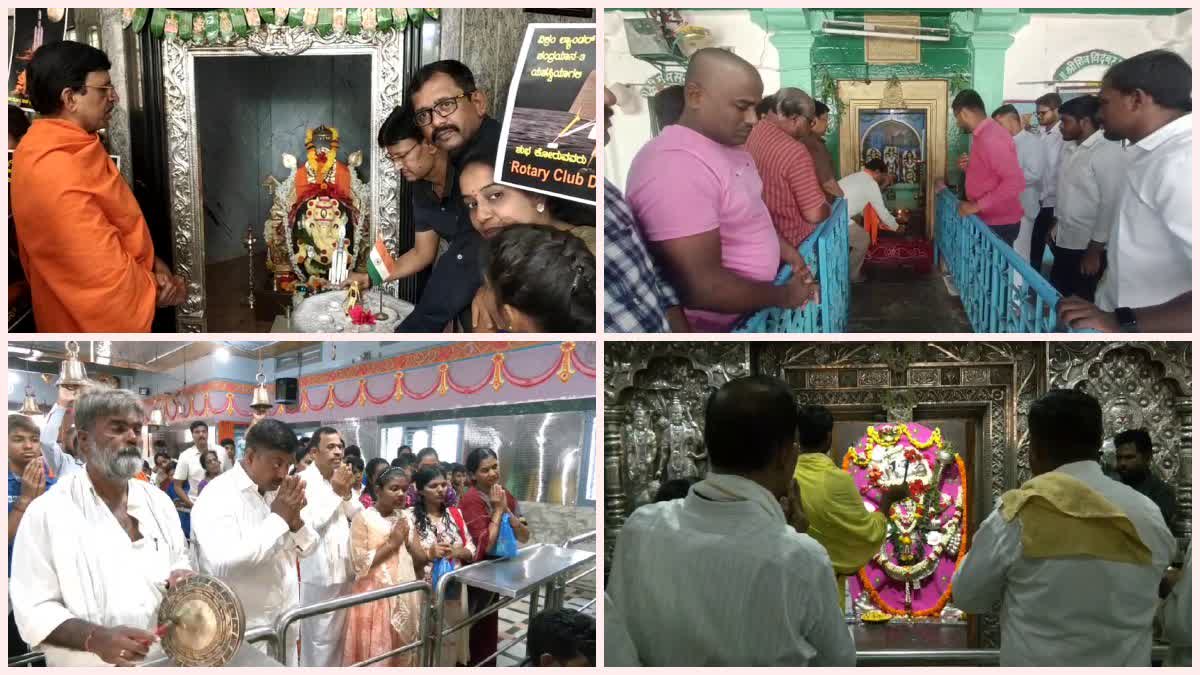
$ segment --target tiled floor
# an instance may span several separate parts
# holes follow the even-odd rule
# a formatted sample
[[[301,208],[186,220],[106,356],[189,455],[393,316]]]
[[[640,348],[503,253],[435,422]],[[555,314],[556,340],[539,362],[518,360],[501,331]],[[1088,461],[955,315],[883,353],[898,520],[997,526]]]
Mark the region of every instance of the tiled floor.
[[[517,602],[501,610],[499,622],[500,644],[519,636],[523,637],[528,628],[529,610],[528,597]],[[580,609],[587,603],[595,599],[596,595],[594,584],[591,580],[582,580],[567,590],[563,606],[574,609]],[[523,639],[499,657],[497,666],[519,666],[524,659],[526,643]],[[594,602],[585,612],[594,617],[596,612]]]

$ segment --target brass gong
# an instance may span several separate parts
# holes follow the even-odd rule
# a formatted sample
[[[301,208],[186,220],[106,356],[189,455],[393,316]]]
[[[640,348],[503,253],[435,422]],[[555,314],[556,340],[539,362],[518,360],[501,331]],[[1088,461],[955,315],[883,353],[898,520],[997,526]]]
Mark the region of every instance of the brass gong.
[[[195,574],[167,592],[158,612],[158,625],[166,629],[161,641],[164,652],[179,666],[222,666],[231,661],[243,642],[245,630],[245,615],[241,602],[229,586],[215,577]]]

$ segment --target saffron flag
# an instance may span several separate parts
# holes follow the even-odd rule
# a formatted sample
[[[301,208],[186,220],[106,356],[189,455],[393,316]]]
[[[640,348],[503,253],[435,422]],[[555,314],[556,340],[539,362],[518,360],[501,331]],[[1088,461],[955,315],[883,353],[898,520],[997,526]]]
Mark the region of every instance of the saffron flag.
[[[389,279],[395,267],[395,261],[383,242],[382,238],[377,238],[374,246],[370,253],[367,263],[367,272],[373,286],[380,286]]]

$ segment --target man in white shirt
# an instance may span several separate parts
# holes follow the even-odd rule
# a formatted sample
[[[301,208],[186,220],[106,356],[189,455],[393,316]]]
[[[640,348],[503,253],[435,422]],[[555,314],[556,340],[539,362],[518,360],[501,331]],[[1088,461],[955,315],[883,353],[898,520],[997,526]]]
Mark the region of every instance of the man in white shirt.
[[[343,460],[345,446],[339,432],[331,427],[322,427],[314,433],[313,461],[299,476],[304,481],[307,504],[303,513],[304,520],[310,523],[320,538],[314,554],[302,559],[300,565],[301,603],[307,606],[349,594],[353,580],[350,553],[350,523],[363,507],[353,496],[351,485],[353,478],[352,470]],[[342,665],[346,610],[339,610],[303,620],[301,628],[301,653],[300,662],[301,666],[334,667]]]
[[[235,441],[231,438],[226,438],[221,440],[220,444],[223,450],[218,453],[222,463],[222,473],[231,469],[236,464],[236,446]]]
[[[167,589],[192,574],[182,530],[171,500],[152,484],[132,478],[143,467],[139,444],[145,414],[140,397],[127,390],[96,388],[83,391],[76,404],[79,448],[87,460],[85,470],[71,473],[29,505],[16,535],[9,592],[17,626],[23,639],[46,656],[48,666],[132,665],[145,659],[156,643],[157,611]]]
[[[246,456],[232,469],[212,480],[205,488],[205,499],[199,500],[192,514],[192,523],[201,571],[219,578],[231,586],[243,604],[248,628],[271,626],[282,613],[298,605],[300,598],[297,560],[316,551],[318,535],[301,515],[305,502],[303,480],[288,473],[298,439],[288,424],[269,418],[257,423],[246,432]],[[286,665],[296,666],[295,635],[299,627],[293,626],[289,633]]]
[[[1040,212],[1040,203],[1043,175],[1046,171],[1047,159],[1045,149],[1037,136],[1025,130],[1019,111],[1012,104],[1005,104],[993,111],[992,118],[1012,135],[1016,148],[1018,161],[1025,178],[1025,187],[1019,196],[1024,211],[1014,249],[1023,258],[1029,259],[1034,223]]]
[[[861,217],[867,205],[871,205],[885,228],[895,232],[899,227],[893,216],[887,209],[882,196],[881,187],[887,187],[893,183],[894,179],[882,159],[870,159],[864,166],[863,170],[844,177],[836,181],[847,203],[848,217],[859,221],[852,220],[849,225],[850,259],[850,277],[852,282],[859,282],[863,280],[861,269],[871,243],[870,237],[861,223]]]
[[[1099,98],[1106,139],[1126,141],[1126,175],[1116,198],[1108,248],[1108,269],[1097,288],[1095,304],[1079,299],[1064,299],[1059,307],[1060,320],[1076,328],[1091,328],[1106,332],[1186,332],[1191,330],[1192,214],[1191,67],[1177,54],[1162,49],[1139,54],[1111,67],[1103,78]]]
[[[616,542],[606,604],[620,614],[629,639],[620,655],[622,663],[633,661],[645,666],[853,666],[856,650],[841,613],[831,561],[821,545],[795,527],[803,519],[793,474],[798,456],[796,403],[788,384],[772,377],[756,376],[730,381],[708,399],[705,418],[705,441],[713,471],[683,498],[639,507],[629,516]]]
[[[1125,175],[1125,156],[1119,143],[1105,139],[1099,123],[1099,99],[1091,94],[1066,101],[1059,110],[1061,129],[1064,140],[1074,148],[1065,158],[1059,172],[1056,223],[1051,232],[1051,243],[1054,259],[1050,280],[1053,286],[1065,297],[1076,296],[1089,301],[1094,300],[1096,286],[1105,268],[1105,248],[1109,238],[1112,197],[1119,190]]]
[[[178,458],[175,472],[173,477],[175,489],[180,501],[179,512],[189,513],[199,494],[199,484],[206,476],[206,471],[203,465],[203,454],[209,450],[208,443],[208,425],[202,421],[194,421],[190,426],[190,431],[193,441],[193,445],[183,451]],[[186,480],[187,486],[186,490],[184,484]]]
[[[952,582],[954,607],[979,615],[1001,605],[1000,666],[1147,666],[1151,665],[1152,625],[1157,606],[1159,582],[1174,553],[1175,541],[1155,503],[1131,488],[1104,476],[1097,460],[1103,439],[1103,415],[1096,399],[1076,390],[1052,390],[1031,405],[1028,415],[1030,438],[1029,460],[1034,479],[1002,496],[1002,506],[985,518]]]
[[[1058,111],[1062,103],[1061,97],[1055,91],[1040,96],[1036,101],[1036,111],[1041,133],[1037,137],[1044,153],[1044,168],[1039,212],[1034,224],[1030,247],[1030,261],[1036,271],[1040,271],[1049,232],[1053,225],[1056,214],[1058,175],[1064,151],[1064,143],[1061,132],[1061,124]]]

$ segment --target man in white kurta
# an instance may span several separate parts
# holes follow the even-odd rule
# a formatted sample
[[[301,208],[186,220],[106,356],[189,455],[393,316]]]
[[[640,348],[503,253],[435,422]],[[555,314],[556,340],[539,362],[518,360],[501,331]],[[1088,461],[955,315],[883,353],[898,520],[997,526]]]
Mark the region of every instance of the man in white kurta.
[[[1032,540],[1032,530],[1025,532],[1024,512],[1008,520],[999,509],[985,518],[952,582],[954,606],[970,613],[986,613],[999,604],[1001,624],[1000,666],[1147,666],[1151,665],[1152,623],[1157,608],[1159,583],[1177,546],[1156,504],[1131,488],[1105,476],[1096,460],[1103,437],[1102,413],[1096,399],[1077,391],[1053,390],[1034,403],[1029,410],[1030,465],[1035,477],[1022,490],[1047,475],[1090,495],[1087,514],[1095,514],[1097,504],[1124,515],[1149,553],[1143,563],[1113,560],[1080,548],[1054,556],[1031,555],[1025,546],[1045,547],[1047,542]],[[1072,523],[1050,534],[1058,540],[1048,545],[1087,546],[1094,536],[1094,517],[1071,514]]]
[[[304,481],[307,504],[302,515],[306,523],[310,523],[320,537],[314,554],[303,559],[300,564],[301,604],[307,606],[349,594],[353,583],[350,550],[350,523],[362,508],[362,504],[352,498],[352,470],[343,462],[344,444],[339,433],[330,427],[321,427],[313,436],[316,446],[313,463],[298,476]],[[301,621],[301,666],[334,667],[342,665],[346,610],[337,610]]]
[[[182,512],[189,512],[199,494],[199,484],[206,476],[206,471],[203,466],[203,454],[209,450],[208,441],[208,428],[206,423],[201,421],[194,421],[191,425],[190,431],[194,444],[182,452],[179,457],[173,478],[175,483],[176,493],[180,498],[182,505],[178,510]],[[187,484],[187,490],[183,489],[185,480]]]
[[[209,482],[192,513],[192,524],[201,571],[219,578],[231,586],[243,603],[248,628],[273,625],[282,613],[297,606],[300,598],[297,560],[312,554],[317,548],[318,534],[302,517],[303,483],[298,477],[288,476],[297,442],[295,435],[287,424],[274,419],[258,422],[246,434],[246,456],[231,469]],[[299,627],[290,628],[286,647],[287,665],[296,665],[295,637]]]
[[[144,416],[140,398],[131,391],[99,389],[83,393],[76,404],[81,452],[88,458],[85,470],[70,473],[28,507],[14,541],[10,598],[21,637],[35,649],[45,653],[48,666],[76,666],[129,665],[161,654],[154,645],[157,611],[168,585],[191,574],[186,543],[172,501],[154,485],[131,478],[143,464],[137,445]]]
[[[643,506],[631,513],[616,542],[606,604],[619,612],[629,639],[618,658],[646,666],[854,666],[855,648],[841,612],[832,564],[820,543],[794,529],[799,509],[792,472],[799,454],[795,442],[797,415],[795,400],[786,384],[773,378],[758,376],[731,381],[715,394],[706,410],[705,436],[713,471],[682,499]]]

